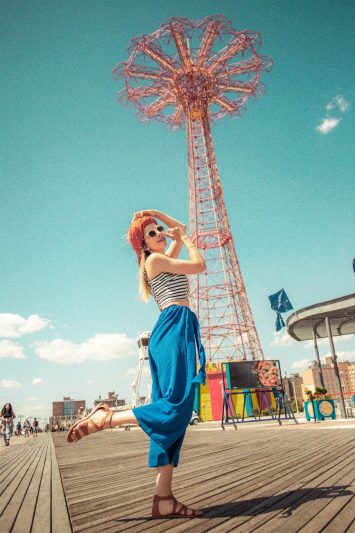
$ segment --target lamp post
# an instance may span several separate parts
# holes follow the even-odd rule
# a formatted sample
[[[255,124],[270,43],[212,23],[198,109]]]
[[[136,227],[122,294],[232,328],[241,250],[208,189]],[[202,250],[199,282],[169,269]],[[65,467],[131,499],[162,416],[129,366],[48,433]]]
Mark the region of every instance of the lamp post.
[[[320,360],[318,347],[317,342],[316,332],[314,328],[313,331],[313,337],[314,349],[316,354],[317,364],[318,366],[320,379],[322,388],[325,388],[323,376],[322,372],[322,368]]]
[[[334,367],[336,377],[340,393],[340,406],[341,414],[343,418],[347,418],[346,408],[345,405],[342,387],[337,361],[337,357],[335,351],[332,334],[330,324],[329,317],[325,317],[325,321],[329,342],[332,356],[332,360]]]
[[[115,401],[115,410],[117,413],[118,407],[118,394],[114,393],[113,392],[112,397]]]
[[[296,413],[299,414],[298,398],[297,397],[296,388],[294,379],[290,382],[292,382],[292,384],[294,395],[296,407]]]

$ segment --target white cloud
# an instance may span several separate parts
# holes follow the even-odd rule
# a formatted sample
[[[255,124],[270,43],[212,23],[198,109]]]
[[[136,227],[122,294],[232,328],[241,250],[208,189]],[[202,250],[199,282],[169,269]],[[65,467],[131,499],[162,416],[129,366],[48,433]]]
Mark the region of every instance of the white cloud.
[[[20,388],[23,386],[18,381],[14,380],[13,380],[4,379],[0,380],[0,388],[6,388],[10,389],[15,388]]]
[[[343,113],[347,111],[350,107],[350,103],[347,101],[343,95],[336,95],[326,106],[327,111],[330,111],[336,108],[341,112]]]
[[[0,359],[4,358],[21,359],[26,359],[26,357],[23,352],[23,347],[19,345],[14,342],[7,339],[4,339],[0,340]]]
[[[138,367],[133,367],[127,369],[124,377],[129,379],[134,378],[137,376],[138,372]],[[142,377],[149,377],[150,375],[150,369],[146,366],[143,368]]]
[[[271,343],[270,346],[279,346],[281,347],[290,345],[296,342],[287,332],[286,330],[284,331],[274,332],[274,338]]]
[[[27,397],[28,401],[37,401],[40,399],[37,397],[28,397],[28,399]]]
[[[92,380],[88,379],[90,380],[86,380],[85,383],[89,385],[93,383]]]
[[[351,334],[347,335],[337,336],[333,339],[336,346],[337,346],[344,343],[354,340],[355,336],[355,335]],[[317,339],[317,346],[325,346],[329,347],[329,341],[327,337],[323,338]],[[310,349],[314,350],[314,345],[313,340],[309,340],[311,341],[304,342],[303,349]]]
[[[32,334],[44,329],[50,325],[49,321],[41,318],[37,315],[30,315],[27,319],[17,314],[7,313],[0,313],[0,337],[18,338],[24,335]]]
[[[317,126],[316,130],[323,134],[327,134],[331,131],[339,124],[340,120],[339,118],[324,118],[322,122]]]
[[[311,362],[311,360],[307,359],[301,359],[303,360],[296,361],[292,363],[291,368],[293,370],[298,370],[302,371],[307,369],[309,366]]]
[[[40,424],[40,427],[43,427],[45,418],[48,418],[48,405],[40,404],[34,404],[28,405],[28,404],[23,406],[19,405],[16,410],[17,413],[21,412],[23,417],[27,418],[31,416],[35,417],[39,420]]]
[[[62,364],[82,363],[87,360],[104,361],[128,357],[134,353],[135,349],[135,340],[129,338],[125,333],[109,334],[98,334],[81,344],[77,344],[73,342],[62,339],[56,339],[50,342],[44,342],[40,341],[36,342],[32,345],[37,356],[43,359]]]
[[[336,349],[337,360],[340,361],[347,361],[351,362],[355,361],[355,350],[341,351],[340,351]],[[331,357],[331,352],[330,352],[326,354],[325,357]]]
[[[38,378],[33,379],[32,384],[33,385],[41,385],[45,383],[45,381],[41,378],[40,377]]]

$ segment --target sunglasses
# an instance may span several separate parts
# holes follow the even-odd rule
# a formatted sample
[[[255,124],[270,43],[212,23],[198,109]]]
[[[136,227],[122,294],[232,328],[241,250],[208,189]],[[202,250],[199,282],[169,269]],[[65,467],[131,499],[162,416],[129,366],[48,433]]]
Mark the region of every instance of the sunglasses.
[[[163,233],[165,230],[166,229],[162,226],[157,226],[156,230],[152,230],[148,232],[145,236],[146,237],[148,236],[153,238],[154,237],[159,234],[156,232]]]

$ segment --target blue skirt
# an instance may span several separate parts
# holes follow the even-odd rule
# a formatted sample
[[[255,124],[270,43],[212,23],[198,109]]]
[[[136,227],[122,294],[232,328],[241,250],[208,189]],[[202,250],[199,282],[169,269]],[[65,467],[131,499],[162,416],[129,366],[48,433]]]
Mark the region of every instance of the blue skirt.
[[[149,360],[152,378],[152,403],[132,409],[134,414],[142,428],[150,438],[150,446],[148,462],[149,467],[165,466],[172,463],[177,467],[180,451],[186,430],[192,415],[196,383],[205,383],[206,376],[205,371],[206,356],[201,341],[197,317],[187,306],[171,305],[162,311],[149,339]],[[198,350],[200,369],[196,376],[196,354]]]

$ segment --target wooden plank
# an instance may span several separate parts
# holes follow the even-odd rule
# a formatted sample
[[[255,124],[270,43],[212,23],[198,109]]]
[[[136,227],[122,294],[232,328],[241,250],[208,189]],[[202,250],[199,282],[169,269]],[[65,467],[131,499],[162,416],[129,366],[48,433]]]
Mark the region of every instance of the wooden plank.
[[[347,474],[346,478],[346,482],[353,479],[354,463],[351,459],[350,454],[350,461],[344,462],[339,471],[338,466],[331,470],[332,475],[321,483],[319,478],[310,483],[299,492],[303,495],[297,499],[294,504],[280,512],[273,518],[265,524],[265,522],[256,529],[256,531],[274,532],[276,530],[282,533],[289,533],[289,527],[285,523],[285,515],[291,517],[294,529],[298,531],[313,518],[318,516],[326,506],[329,498],[344,477],[344,469]],[[313,489],[309,490],[313,484]]]
[[[38,497],[38,493],[40,488],[43,470],[46,461],[48,446],[48,441],[43,447],[43,452],[42,452],[34,474],[29,484],[28,489],[20,505],[11,533],[24,533],[31,532],[32,522],[36,507]],[[47,530],[45,521],[42,526],[42,532],[46,533]]]
[[[194,430],[187,437],[182,456],[182,462],[174,476],[174,484],[177,495],[191,504],[195,503],[211,507],[204,519],[182,519],[148,520],[154,488],[153,471],[145,469],[146,439],[138,432],[122,433],[106,432],[92,436],[75,445],[66,444],[62,435],[55,435],[54,439],[74,531],[97,532],[122,531],[155,533],[159,531],[180,532],[182,527],[184,531],[202,532],[207,530],[224,531],[235,531],[235,519],[240,519],[240,513],[246,513],[253,498],[262,505],[267,496],[282,499],[282,494],[294,485],[296,489],[312,482],[308,492],[317,487],[316,480],[318,476],[336,475],[337,469],[346,468],[339,461],[339,457],[345,460],[351,437],[352,430],[337,431],[337,440],[334,445],[334,431],[319,431],[315,428],[298,426],[295,431],[289,427],[271,431],[259,430],[204,434]],[[331,444],[330,455],[317,463],[312,459],[312,454]],[[242,516],[241,521],[247,523],[253,517],[249,515]],[[260,511],[262,524],[269,519]],[[281,511],[276,509],[269,521]],[[265,464],[264,456],[269,457],[269,462]],[[237,468],[233,468],[235,456]],[[328,471],[331,463],[334,471]]]
[[[341,510],[332,520],[327,526],[322,529],[322,533],[327,533],[344,532],[354,533],[355,529],[354,508],[355,498],[353,497]]]
[[[230,503],[232,499],[239,499],[245,495],[251,494],[253,490],[253,484],[241,482],[239,479],[239,482],[222,487],[223,492],[219,494],[224,496],[221,500],[218,495],[217,499],[213,496],[208,496],[209,502],[214,504],[219,503],[221,504],[226,503],[227,507],[226,511],[228,511],[228,505],[230,509]],[[264,476],[258,480],[256,475],[254,475],[256,482],[254,489],[260,492],[260,485],[270,485],[270,479],[272,479],[273,473],[264,471]],[[208,513],[208,518],[210,524],[213,516],[213,510]],[[237,488],[238,491],[233,495],[233,488]],[[189,499],[192,504],[192,495],[191,493]],[[218,513],[220,516],[220,506],[218,506]],[[303,475],[303,470],[300,468],[301,475]],[[215,489],[214,493],[218,492]],[[211,488],[209,484],[208,489]],[[267,483],[265,482],[267,477]],[[201,519],[198,521],[201,522]]]
[[[208,530],[219,532],[222,531],[232,531],[236,526],[234,517],[242,514],[246,508],[252,508],[253,513],[257,511],[257,505],[263,505],[268,496],[273,494],[282,487],[287,487],[297,479],[304,479],[304,472],[308,465],[300,465],[298,477],[296,477],[294,471],[286,472],[281,481],[271,482],[269,476],[265,477],[262,483],[263,487],[256,487],[256,490],[250,489],[246,492],[239,492],[233,495],[229,494],[229,496],[222,501],[203,518],[191,520],[187,526],[184,526],[184,531],[195,531],[193,532],[205,531],[208,525]],[[169,526],[169,531],[179,532],[179,524],[172,530]],[[153,531],[163,530],[162,525],[153,528]],[[325,464],[325,470],[328,470],[328,464]],[[139,530],[135,527],[131,532]],[[168,524],[173,526],[173,520]],[[246,495],[246,500],[241,499]],[[258,497],[253,499],[254,494]],[[216,503],[212,499],[211,502]],[[250,510],[246,511],[250,514]]]
[[[15,521],[20,508],[32,481],[35,477],[37,467],[41,460],[41,458],[45,452],[45,443],[40,442],[38,446],[34,448],[34,453],[28,464],[27,468],[20,472],[19,473],[18,477],[14,478],[13,482],[6,488],[1,497],[0,500],[2,510],[0,520],[1,525],[5,531],[10,531]]]
[[[8,480],[6,479],[2,482],[1,486],[0,497],[0,518],[11,497],[11,495],[15,492],[17,487],[20,483],[22,478],[23,478],[30,467],[32,463],[41,452],[42,442],[41,445],[34,447],[32,454],[27,456],[25,464],[21,464],[21,468],[13,468],[17,475],[9,475]]]
[[[51,530],[54,533],[72,533],[72,528],[69,516],[65,497],[62,484],[61,476],[60,474],[53,441],[50,442],[51,455],[51,478],[52,482],[51,487],[51,515],[52,519]]]
[[[63,533],[71,533],[72,531],[66,505],[56,457],[50,434],[44,434],[28,444],[21,446],[23,452],[11,454],[11,459],[16,462],[12,466],[12,476],[9,471],[7,477],[3,479],[2,492],[0,499],[0,533]],[[3,469],[3,474],[7,473]],[[5,455],[9,458],[10,454]]]
[[[43,467],[40,486],[38,492],[36,504],[34,511],[31,533],[51,533],[51,500],[52,496],[51,491],[51,440],[48,434],[48,438],[45,461]]]
[[[15,456],[7,455],[3,459],[5,467],[3,469],[0,476],[0,496],[12,479],[14,479],[22,468],[26,466],[28,460],[33,454],[37,446],[30,446],[23,449],[18,445],[16,448],[16,453],[19,449]]]
[[[316,487],[325,482],[339,469],[339,463],[337,459],[329,464],[329,468],[318,474],[315,468],[310,475],[304,475],[304,482],[290,483],[287,491],[275,494],[269,498],[265,498],[260,504],[252,507],[252,512],[242,513],[246,516],[240,516],[229,521],[228,527],[232,527],[237,528],[239,533],[247,533],[261,529],[264,531],[275,531],[272,520],[282,512],[285,520],[288,516],[292,521],[292,506],[297,504],[300,499],[310,493],[312,488]],[[351,450],[348,455],[342,459],[342,464],[346,466],[351,463]],[[231,531],[231,529],[226,529],[226,531]]]
[[[337,517],[341,517],[341,522],[343,523],[344,531],[346,530],[346,520],[344,520],[345,516],[341,514],[344,508],[350,510],[352,509],[351,504],[354,497],[353,473],[341,480],[342,488],[338,488],[334,496],[327,505],[310,520],[305,526],[300,529],[300,532],[305,533],[314,533],[315,530],[322,531]],[[348,483],[348,479],[352,479],[349,484]],[[354,515],[354,511],[352,511],[352,518]],[[331,531],[336,531],[336,528]]]

